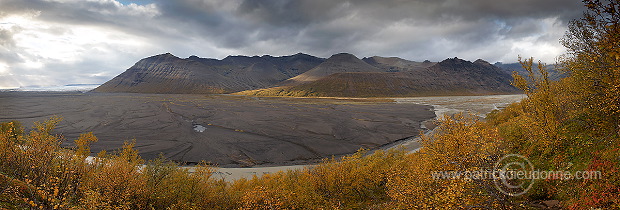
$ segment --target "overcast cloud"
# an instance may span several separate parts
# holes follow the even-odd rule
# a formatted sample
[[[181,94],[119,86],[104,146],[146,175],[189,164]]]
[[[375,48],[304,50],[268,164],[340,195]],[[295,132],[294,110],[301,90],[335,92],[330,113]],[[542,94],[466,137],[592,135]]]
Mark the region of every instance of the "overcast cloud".
[[[532,57],[550,63],[565,50],[558,41],[563,35],[569,20],[580,17],[583,10],[579,0],[390,0],[372,1],[368,0],[348,1],[320,0],[126,0],[0,0],[0,88],[39,85],[45,86],[84,83],[100,84],[122,72],[143,57],[169,52],[181,57],[196,55],[200,57],[223,58],[229,55],[288,55],[300,52],[322,57],[341,52],[353,53],[359,57],[374,56],[397,56],[405,59],[419,61],[428,60],[439,61],[449,57],[458,57],[470,60],[481,58],[491,62],[515,62],[518,55]]]

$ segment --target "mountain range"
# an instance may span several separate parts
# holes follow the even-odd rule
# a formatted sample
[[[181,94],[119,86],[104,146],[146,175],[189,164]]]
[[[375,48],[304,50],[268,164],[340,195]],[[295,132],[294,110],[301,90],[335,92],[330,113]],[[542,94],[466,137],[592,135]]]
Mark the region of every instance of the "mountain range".
[[[480,59],[472,62],[456,58],[451,58],[438,62],[425,61],[421,62],[411,61],[396,57],[384,57],[376,56],[360,59],[351,54],[341,53],[333,55],[327,59],[301,53],[295,55],[276,57],[268,55],[260,56],[229,56],[221,60],[192,56],[183,59],[168,53],[142,59],[124,72],[93,90],[95,92],[173,93],[210,94],[229,93],[243,95],[268,96],[329,97],[387,97],[441,95],[471,95],[516,93],[519,91],[511,85],[512,78],[510,69],[504,69]]]
[[[229,56],[221,60],[193,56],[183,59],[167,53],[142,59],[124,72],[93,90],[95,92],[122,92],[145,93],[195,93],[199,94],[222,93],[229,93],[252,89],[265,88],[305,72],[323,62],[324,59],[300,53],[291,56],[273,57],[268,55],[251,57],[243,56]]]
[[[515,72],[522,76],[526,77],[527,78],[529,74],[522,66],[520,63],[510,63],[506,64],[499,62],[498,62],[494,64],[494,65],[501,68],[509,73]],[[543,67],[548,73],[548,78],[551,80],[556,81],[567,76],[567,75],[562,72],[557,70],[557,66],[553,64],[546,64],[548,65],[543,65]],[[540,72],[536,71],[534,73],[535,78],[536,77],[540,77],[541,76]],[[533,67],[533,70],[538,70],[537,69],[536,63]]]

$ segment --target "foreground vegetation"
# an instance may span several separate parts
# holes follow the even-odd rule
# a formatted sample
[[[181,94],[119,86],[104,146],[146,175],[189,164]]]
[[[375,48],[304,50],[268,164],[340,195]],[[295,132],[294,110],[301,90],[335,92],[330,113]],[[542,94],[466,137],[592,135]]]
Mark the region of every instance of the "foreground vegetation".
[[[363,151],[339,160],[331,159],[311,169],[282,172],[248,180],[244,179],[229,183],[211,177],[212,168],[203,165],[193,174],[162,159],[143,161],[129,142],[118,152],[98,154],[98,159],[86,160],[90,152],[88,144],[97,140],[92,134],[85,134],[75,141],[75,148],[63,148],[59,145],[64,139],[52,134],[52,130],[60,119],[53,118],[46,122],[37,124],[27,133],[18,122],[8,122],[0,124],[0,208],[19,209],[37,208],[50,209],[352,209],[414,209],[437,208],[444,209],[467,208],[516,209],[535,207],[536,201],[559,200],[562,207],[572,209],[586,209],[593,208],[620,209],[620,47],[620,1],[616,0],[607,3],[591,0],[584,0],[589,11],[582,20],[573,21],[563,43],[570,51],[560,62],[560,66],[569,76],[557,82],[551,82],[541,64],[537,75],[532,58],[522,61],[524,68],[530,72],[530,77],[515,76],[515,85],[527,93],[528,98],[501,111],[491,113],[486,121],[463,115],[442,119],[434,134],[422,136],[422,147],[416,154],[397,150],[381,151],[366,156]],[[588,170],[603,172],[601,179],[546,179],[536,181],[531,189],[520,196],[499,193],[492,180],[454,179],[434,179],[431,174],[438,171],[472,171],[491,168],[504,154],[519,154],[528,158],[537,169],[572,172]]]
[[[425,137],[422,142],[424,147],[419,153],[407,154],[401,150],[381,151],[364,157],[364,150],[340,160],[328,160],[313,169],[277,173],[249,180],[244,179],[229,183],[211,177],[212,168],[203,165],[193,174],[170,162],[159,159],[146,162],[140,158],[130,144],[126,144],[123,149],[111,154],[102,151],[94,160],[87,159],[89,152],[88,144],[97,140],[92,134],[85,134],[75,141],[76,147],[70,149],[60,148],[61,138],[49,133],[60,119],[55,118],[43,123],[37,123],[34,129],[26,134],[16,122],[3,123],[0,138],[0,207],[9,208],[82,209],[215,209],[344,209],[373,207],[392,209],[403,209],[439,206],[474,206],[478,203],[498,199],[476,188],[477,184],[462,180],[435,180],[426,172],[438,170],[461,170],[489,166],[490,161],[478,161],[501,154],[498,132],[483,123],[472,118],[458,117],[454,119],[445,119],[435,138]],[[493,201],[490,205],[501,206],[500,202]],[[454,161],[465,161],[458,165],[450,164]]]

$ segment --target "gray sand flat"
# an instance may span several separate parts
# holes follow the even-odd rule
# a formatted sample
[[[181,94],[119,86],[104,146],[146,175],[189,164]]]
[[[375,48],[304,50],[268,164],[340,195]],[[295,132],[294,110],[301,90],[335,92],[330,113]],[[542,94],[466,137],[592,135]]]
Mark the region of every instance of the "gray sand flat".
[[[434,111],[436,115],[441,116],[445,114],[449,115],[461,112],[468,112],[483,117],[490,112],[494,110],[503,108],[512,103],[517,102],[525,98],[525,95],[490,95],[486,96],[452,96],[430,97],[396,98],[394,100],[398,103],[410,103],[431,105],[435,107]],[[301,170],[307,167],[313,167],[313,165],[295,165],[291,166],[261,167],[261,166],[249,168],[217,168],[212,177],[218,179],[222,179],[226,181],[233,181],[242,178],[250,179],[254,176],[260,177],[265,174],[275,173],[279,171],[294,170]],[[420,137],[413,137],[404,140],[381,146],[380,149],[402,148],[411,152],[419,151],[420,147],[419,141]],[[433,119],[429,119],[422,123],[426,128],[433,129],[436,126]],[[196,170],[192,167],[187,168],[191,171]],[[432,133],[431,129],[426,132],[428,134]]]
[[[133,94],[103,94],[0,92],[0,121],[18,120],[28,127],[35,121],[42,121],[54,115],[65,118],[55,131],[67,138],[65,145],[69,146],[82,133],[92,131],[100,140],[91,146],[94,153],[104,150],[110,151],[120,148],[126,140],[136,139],[136,147],[144,159],[152,159],[161,154],[175,161],[191,163],[205,160],[221,167],[284,165],[313,163],[322,158],[352,153],[361,148],[373,149],[397,140],[418,135],[421,131],[420,123],[435,116],[431,106],[404,103],[378,102],[367,100],[264,98],[219,95]]]

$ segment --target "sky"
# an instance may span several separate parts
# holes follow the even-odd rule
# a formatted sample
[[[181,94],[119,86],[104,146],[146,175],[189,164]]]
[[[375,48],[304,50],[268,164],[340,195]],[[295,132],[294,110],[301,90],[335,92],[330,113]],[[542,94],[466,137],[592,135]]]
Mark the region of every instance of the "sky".
[[[324,0],[86,0],[0,0],[0,89],[30,86],[51,86],[71,84],[101,84],[121,73],[143,58],[168,52],[183,58],[194,56],[222,59],[229,55],[290,55],[300,52],[326,58],[341,51],[351,53],[360,58],[372,56],[395,56],[414,61],[438,61],[454,57],[470,60],[483,59],[490,62],[515,63],[518,56],[533,57],[546,63],[554,63],[557,56],[565,52],[559,41],[566,31],[569,20],[580,18],[584,10],[580,0],[354,0],[346,1]]]

